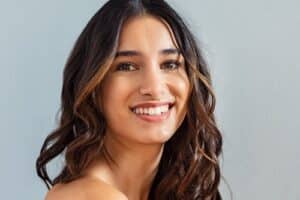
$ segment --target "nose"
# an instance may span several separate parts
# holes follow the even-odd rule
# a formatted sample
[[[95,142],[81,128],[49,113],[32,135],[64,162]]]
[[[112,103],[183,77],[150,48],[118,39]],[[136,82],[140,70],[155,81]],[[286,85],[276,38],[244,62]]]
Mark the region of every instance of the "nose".
[[[139,91],[141,95],[150,96],[155,99],[160,99],[166,95],[166,93],[165,95],[167,89],[166,78],[160,68],[160,67],[154,64],[150,65],[152,66],[146,67],[144,69],[141,78],[140,86]]]

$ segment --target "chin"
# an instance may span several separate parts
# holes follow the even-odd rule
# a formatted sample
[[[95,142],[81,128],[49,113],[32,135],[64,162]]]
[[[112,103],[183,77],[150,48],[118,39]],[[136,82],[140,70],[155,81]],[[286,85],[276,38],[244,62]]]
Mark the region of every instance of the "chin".
[[[167,142],[174,134],[173,132],[162,132],[156,133],[158,132],[152,133],[154,132],[150,133],[145,132],[142,134],[146,134],[142,136],[145,136],[141,138],[140,138],[143,142],[144,143],[153,144],[151,143],[159,144],[163,144]]]

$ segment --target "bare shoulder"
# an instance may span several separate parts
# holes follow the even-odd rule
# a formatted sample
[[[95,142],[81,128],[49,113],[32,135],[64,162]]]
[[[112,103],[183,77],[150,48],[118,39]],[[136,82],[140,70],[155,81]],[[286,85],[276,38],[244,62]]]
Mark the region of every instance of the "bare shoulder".
[[[128,199],[124,194],[105,182],[90,178],[84,178],[65,184],[58,184],[53,187],[47,194],[45,200],[103,200],[128,200]]]
[[[80,189],[80,184],[78,181],[74,181],[66,184],[57,184],[53,187],[51,189],[47,194],[45,200],[72,200],[70,199],[77,200],[82,200],[86,199],[85,193],[84,191]]]

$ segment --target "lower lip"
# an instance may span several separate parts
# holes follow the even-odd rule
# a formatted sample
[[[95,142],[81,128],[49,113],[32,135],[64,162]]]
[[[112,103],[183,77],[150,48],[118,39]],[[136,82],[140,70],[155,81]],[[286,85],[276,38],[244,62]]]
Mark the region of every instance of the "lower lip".
[[[145,121],[150,122],[161,122],[167,119],[169,116],[172,108],[170,109],[166,112],[161,114],[162,115],[143,115],[134,113],[137,117]]]

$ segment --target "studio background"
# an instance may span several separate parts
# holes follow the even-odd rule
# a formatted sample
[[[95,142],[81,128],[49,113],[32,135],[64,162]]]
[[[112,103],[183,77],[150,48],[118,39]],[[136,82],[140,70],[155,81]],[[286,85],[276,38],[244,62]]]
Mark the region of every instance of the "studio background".
[[[169,2],[186,20],[199,40],[211,68],[217,100],[216,114],[218,123],[223,133],[224,143],[222,166],[223,174],[230,186],[235,200],[299,200],[300,161],[299,157],[300,103],[300,37],[300,2],[296,0],[254,0],[250,1],[230,0],[225,1],[219,0],[206,1],[202,0],[170,0]],[[30,0],[26,1],[9,0],[0,0],[0,89],[1,93],[0,104],[1,139],[0,144],[0,180],[1,199],[13,200],[26,199],[43,199],[47,190],[35,172],[35,161],[46,135],[56,127],[55,117],[59,109],[63,67],[74,43],[88,21],[104,2],[95,0],[83,1],[59,0],[45,1]],[[222,181],[221,191],[225,200],[230,199],[230,193],[224,181]],[[61,166],[56,162],[49,166],[53,172]]]

